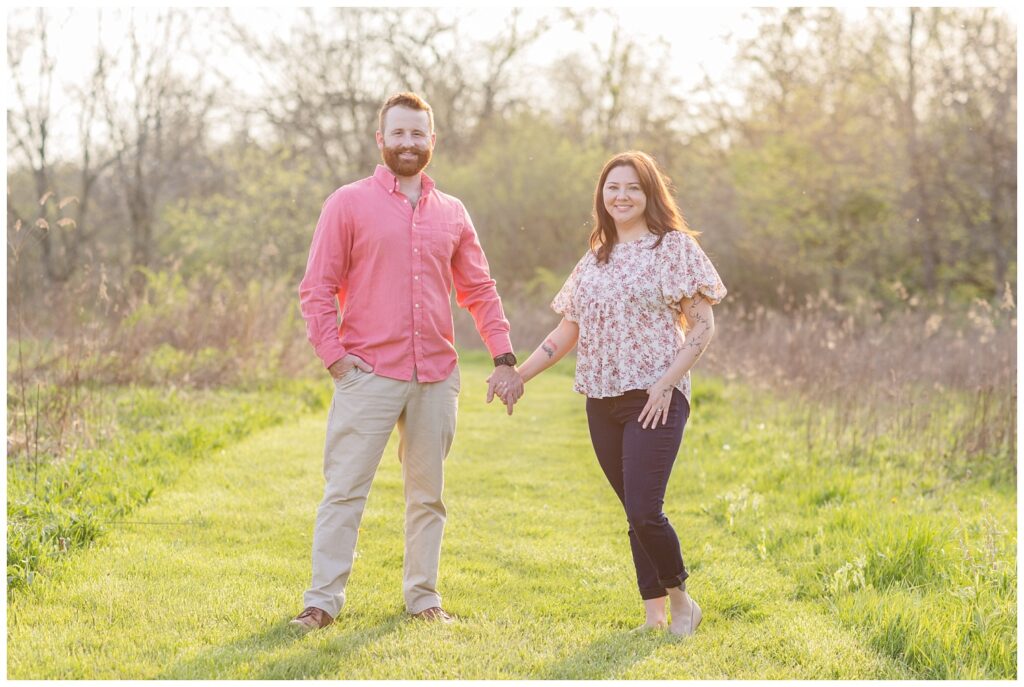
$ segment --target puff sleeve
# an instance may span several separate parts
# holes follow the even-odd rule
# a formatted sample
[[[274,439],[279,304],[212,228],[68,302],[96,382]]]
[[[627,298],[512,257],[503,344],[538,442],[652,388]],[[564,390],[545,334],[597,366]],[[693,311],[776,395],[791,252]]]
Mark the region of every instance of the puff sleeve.
[[[727,290],[712,263],[694,238],[682,232],[669,232],[664,238],[661,250],[660,276],[662,296],[665,303],[678,311],[682,299],[691,298],[699,291],[713,304],[719,303],[727,294]]]
[[[587,263],[593,254],[588,251],[575,266],[564,284],[551,303],[551,309],[571,322],[578,322],[578,314],[576,304],[576,294],[580,279]]]

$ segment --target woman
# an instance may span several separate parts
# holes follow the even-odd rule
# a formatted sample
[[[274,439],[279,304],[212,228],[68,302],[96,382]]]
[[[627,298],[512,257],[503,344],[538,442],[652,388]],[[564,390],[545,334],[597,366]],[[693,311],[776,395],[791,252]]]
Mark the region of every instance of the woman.
[[[727,292],[717,272],[689,230],[669,190],[668,180],[648,154],[634,151],[618,154],[606,163],[596,188],[594,203],[595,226],[590,238],[590,250],[582,257],[551,305],[564,318],[519,370],[526,382],[560,360],[578,341],[575,389],[588,397],[586,405],[591,438],[600,466],[624,507],[629,525],[629,538],[640,594],[645,603],[646,621],[640,629],[666,628],[675,635],[691,635],[702,620],[701,610],[685,591],[686,572],[676,534],[662,510],[665,491],[689,413],[690,370],[708,345],[715,329],[712,308]],[[672,610],[669,624],[666,605]]]

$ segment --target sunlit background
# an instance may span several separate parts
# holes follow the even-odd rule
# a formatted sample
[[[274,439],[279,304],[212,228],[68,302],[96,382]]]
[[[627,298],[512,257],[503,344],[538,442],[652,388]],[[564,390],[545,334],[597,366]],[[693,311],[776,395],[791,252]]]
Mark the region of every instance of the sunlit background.
[[[375,112],[384,96],[404,87],[422,92],[435,108],[439,144],[432,172],[446,188],[468,202],[500,283],[511,291],[572,265],[586,235],[592,179],[607,154],[634,146],[653,153],[675,181],[686,216],[721,262],[737,301],[778,306],[785,290],[798,298],[827,289],[838,300],[861,296],[892,301],[895,281],[922,300],[997,299],[1015,280],[1015,26],[1006,11],[997,9],[758,10],[737,8],[519,9],[314,9],[306,10],[17,10],[8,17],[9,206],[26,227],[43,218],[50,228],[18,270],[26,276],[39,269],[59,284],[102,266],[113,298],[129,280],[141,289],[137,267],[155,268],[178,260],[184,277],[225,257],[212,255],[233,235],[253,254],[232,256],[234,276],[299,276],[315,208],[330,189],[369,173],[379,159],[373,136]],[[264,184],[258,221],[232,227],[224,215],[195,237],[181,213],[209,213],[212,197],[239,197],[223,165],[290,171],[302,190]],[[273,224],[278,191],[289,196],[289,226]],[[39,218],[34,208],[47,191],[54,194]],[[256,157],[277,155],[290,161],[269,166]],[[78,179],[57,179],[76,167]]]
[[[882,557],[821,572],[828,607],[864,631],[919,677],[1011,677],[1016,663],[1015,527],[990,524],[984,513],[1013,513],[1016,499],[1017,18],[1005,8],[647,8],[620,5],[614,8],[524,9],[386,8],[244,9],[16,9],[7,14],[7,237],[9,589],[22,589],[52,559],[97,535],[69,493],[95,475],[73,459],[139,429],[122,415],[128,405],[178,417],[155,399],[170,390],[198,409],[203,394],[253,393],[254,404],[283,403],[273,384],[307,384],[294,398],[314,398],[324,375],[305,339],[296,296],[321,203],[336,187],[371,174],[380,157],[374,141],[378,107],[396,90],[417,90],[433,106],[439,140],[428,172],[472,214],[523,358],[557,321],[547,305],[587,246],[594,185],[606,158],[633,147],[652,153],[670,177],[684,214],[730,291],[716,311],[717,334],[694,374],[745,394],[797,426],[807,451],[839,470],[901,470],[891,515],[937,513],[954,501],[984,549],[931,587],[879,573]],[[878,606],[864,605],[845,576],[857,571],[878,589]],[[469,317],[456,311],[457,344],[464,351],[481,346]],[[950,604],[947,615],[911,617],[925,592]],[[121,514],[149,498],[127,488],[109,501]],[[936,551],[961,550],[951,531],[941,530]],[[955,641],[931,640],[939,625],[964,633]],[[901,606],[882,594],[899,583]],[[885,626],[885,611],[908,614]]]

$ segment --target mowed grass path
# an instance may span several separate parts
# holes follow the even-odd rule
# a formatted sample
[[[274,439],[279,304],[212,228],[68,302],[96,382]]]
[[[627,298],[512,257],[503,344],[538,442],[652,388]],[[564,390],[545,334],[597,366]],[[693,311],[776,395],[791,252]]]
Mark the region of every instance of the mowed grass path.
[[[321,414],[258,434],[197,464],[159,495],[101,542],[71,559],[63,570],[14,598],[8,606],[8,677],[13,678],[256,678],[411,679],[562,678],[916,678],[922,671],[887,653],[865,627],[847,621],[807,589],[807,579],[792,574],[737,526],[736,520],[758,509],[727,508],[740,488],[770,467],[772,451],[753,448],[744,459],[726,391],[697,401],[669,489],[665,509],[677,528],[691,575],[689,588],[706,613],[698,635],[679,642],[663,634],[633,635],[628,631],[642,622],[622,513],[592,456],[582,398],[572,392],[572,363],[568,360],[533,383],[512,418],[483,402],[487,365],[477,356],[464,358],[458,435],[445,469],[449,517],[441,565],[443,603],[459,620],[449,627],[407,621],[401,595],[403,524],[402,483],[393,435],[373,486],[363,521],[347,604],[333,626],[303,638],[294,638],[285,624],[301,607],[301,595],[309,579],[311,530],[322,488],[321,461],[325,417]],[[779,504],[796,498],[780,483]]]

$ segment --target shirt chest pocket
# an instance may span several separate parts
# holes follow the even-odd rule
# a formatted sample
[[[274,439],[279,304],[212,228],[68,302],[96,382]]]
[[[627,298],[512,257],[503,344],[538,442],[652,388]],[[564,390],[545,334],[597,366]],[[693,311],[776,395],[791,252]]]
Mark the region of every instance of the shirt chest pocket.
[[[456,222],[439,222],[433,227],[431,227],[428,239],[428,243],[431,254],[439,258],[450,260],[459,242],[461,227],[460,223]]]

